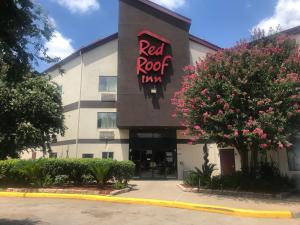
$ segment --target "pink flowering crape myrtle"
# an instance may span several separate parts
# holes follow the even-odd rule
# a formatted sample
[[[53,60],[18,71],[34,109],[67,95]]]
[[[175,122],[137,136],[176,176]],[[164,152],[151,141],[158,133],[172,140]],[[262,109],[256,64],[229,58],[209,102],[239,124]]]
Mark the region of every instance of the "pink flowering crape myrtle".
[[[181,89],[175,93],[172,102],[176,108],[173,116],[178,117],[186,129],[185,134],[192,137],[191,142],[205,139],[213,141],[220,145],[224,145],[236,147],[240,154],[243,168],[248,168],[248,151],[255,153],[270,150],[287,149],[291,147],[294,140],[299,133],[300,119],[300,55],[299,48],[292,36],[275,36],[248,43],[241,43],[232,48],[221,50],[213,54],[208,54],[206,58],[196,63],[196,66],[188,66],[184,69],[186,74],[183,79]]]

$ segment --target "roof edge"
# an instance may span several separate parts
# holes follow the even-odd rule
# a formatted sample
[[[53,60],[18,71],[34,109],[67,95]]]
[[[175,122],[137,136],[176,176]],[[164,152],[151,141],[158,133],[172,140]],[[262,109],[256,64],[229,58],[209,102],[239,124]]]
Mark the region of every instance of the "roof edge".
[[[95,48],[105,44],[118,38],[118,33],[114,33],[114,34],[98,40],[81,48],[65,58],[55,64],[51,66],[47,69],[43,71],[43,73],[47,73],[53,70],[58,68],[63,64],[68,62],[81,54],[89,51]],[[189,34],[189,40],[191,40],[197,43],[216,51],[221,50],[222,48],[205,40],[191,34]]]
[[[189,39],[199,44],[204,45],[204,46],[216,51],[221,50],[222,50],[222,48],[218,46],[196,36],[191,34],[189,34]]]
[[[294,27],[284,30],[278,33],[280,33],[291,34],[293,34],[291,35],[300,34],[300,25],[295,27]]]
[[[105,44],[118,38],[118,33],[115,33],[113,34],[101,39],[99,39],[86,46],[84,46],[70,55],[51,66],[47,69],[43,71],[43,73],[47,73],[57,68],[63,64],[68,62],[81,54],[89,51],[95,48]]]

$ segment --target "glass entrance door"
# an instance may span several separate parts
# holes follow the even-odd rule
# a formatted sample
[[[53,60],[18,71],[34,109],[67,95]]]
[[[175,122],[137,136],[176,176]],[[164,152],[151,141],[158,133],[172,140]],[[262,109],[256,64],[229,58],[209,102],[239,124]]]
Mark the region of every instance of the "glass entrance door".
[[[159,132],[132,131],[130,136],[130,159],[135,162],[136,166],[136,177],[143,179],[173,179],[177,178],[177,169],[176,146],[176,131],[168,131],[164,130]]]

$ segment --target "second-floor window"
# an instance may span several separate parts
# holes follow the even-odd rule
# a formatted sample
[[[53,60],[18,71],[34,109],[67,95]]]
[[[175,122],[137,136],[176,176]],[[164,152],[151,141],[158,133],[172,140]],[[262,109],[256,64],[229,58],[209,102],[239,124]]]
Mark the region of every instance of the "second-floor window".
[[[116,112],[99,112],[98,115],[98,122],[97,124],[98,128],[111,129],[116,128]]]
[[[99,79],[99,91],[102,92],[117,92],[117,77],[115,76],[100,76]]]

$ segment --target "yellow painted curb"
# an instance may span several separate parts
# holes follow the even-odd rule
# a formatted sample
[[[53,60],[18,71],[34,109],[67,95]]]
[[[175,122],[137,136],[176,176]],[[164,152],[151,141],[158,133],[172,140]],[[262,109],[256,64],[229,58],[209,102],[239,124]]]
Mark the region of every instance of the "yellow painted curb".
[[[219,213],[229,215],[248,217],[265,218],[278,218],[285,219],[292,218],[293,216],[291,211],[271,211],[251,210],[232,208],[219,206],[200,204],[189,203],[183,202],[173,201],[159,200],[153,199],[131,198],[118,197],[108,196],[90,195],[76,194],[69,194],[47,193],[33,193],[11,192],[0,192],[0,197],[13,197],[36,198],[49,198],[70,199],[89,200],[109,202],[118,203],[135,204],[156,206],[169,207],[174,208],[187,209],[201,211]]]

